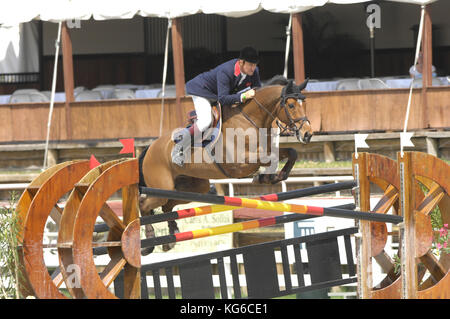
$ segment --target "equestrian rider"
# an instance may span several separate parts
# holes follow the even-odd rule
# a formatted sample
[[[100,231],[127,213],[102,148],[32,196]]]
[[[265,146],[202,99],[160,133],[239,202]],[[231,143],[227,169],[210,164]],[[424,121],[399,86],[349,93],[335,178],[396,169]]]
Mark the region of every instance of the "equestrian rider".
[[[179,131],[174,134],[173,139],[176,144],[172,152],[172,161],[179,166],[183,166],[184,162],[184,155],[190,146],[188,143],[179,143],[185,138],[190,138],[191,144],[193,143],[194,135],[198,136],[210,126],[212,121],[211,107],[211,103],[218,101],[222,107],[231,106],[238,103],[242,103],[254,97],[255,91],[253,88],[261,86],[258,67],[259,56],[257,50],[251,47],[245,47],[240,52],[239,58],[235,58],[217,66],[216,68],[198,75],[186,83],[186,92],[192,97],[197,117],[197,121],[190,127]],[[187,146],[185,151],[182,145]]]

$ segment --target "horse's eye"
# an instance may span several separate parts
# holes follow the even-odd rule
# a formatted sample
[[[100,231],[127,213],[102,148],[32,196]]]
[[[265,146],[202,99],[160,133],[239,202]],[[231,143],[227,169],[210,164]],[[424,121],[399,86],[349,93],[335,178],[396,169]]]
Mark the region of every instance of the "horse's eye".
[[[295,107],[296,106],[292,103],[291,102],[288,106],[290,107],[288,108],[292,108],[291,109]]]

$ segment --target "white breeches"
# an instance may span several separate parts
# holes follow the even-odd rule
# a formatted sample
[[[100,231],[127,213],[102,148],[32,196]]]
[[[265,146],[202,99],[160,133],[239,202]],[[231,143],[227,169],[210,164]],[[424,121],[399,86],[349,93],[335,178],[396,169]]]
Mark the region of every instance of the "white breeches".
[[[197,120],[196,124],[198,129],[202,132],[204,132],[210,125],[212,121],[211,109],[211,105],[208,99],[202,97],[196,96],[192,96],[193,101],[195,109],[197,116]]]

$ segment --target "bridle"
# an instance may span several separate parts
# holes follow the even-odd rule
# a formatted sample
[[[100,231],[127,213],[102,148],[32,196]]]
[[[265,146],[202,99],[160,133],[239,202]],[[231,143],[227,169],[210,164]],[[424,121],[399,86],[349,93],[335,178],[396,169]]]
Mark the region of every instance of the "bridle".
[[[266,112],[272,119],[276,121],[277,126],[281,129],[279,135],[283,134],[287,131],[291,134],[298,134],[298,133],[306,122],[310,123],[306,116],[297,118],[293,118],[289,112],[287,108],[286,101],[290,98],[294,98],[297,100],[302,100],[300,94],[294,94],[296,93],[287,95],[282,94],[281,98],[280,105],[284,110],[289,122],[286,126],[272,114],[279,108],[277,107],[271,112],[267,110],[267,108],[254,97],[253,99],[260,109]],[[255,122],[251,119],[249,115],[244,112],[239,108],[240,111],[249,122],[254,126],[259,129]],[[300,125],[297,129],[296,123],[300,123]]]
[[[306,122],[310,123],[307,117],[305,116],[296,118],[292,118],[292,117],[287,108],[286,102],[288,98],[293,98],[300,101],[300,105],[302,103],[302,99],[300,98],[299,94],[292,94],[288,95],[282,95],[280,105],[284,110],[289,122],[287,125],[283,125],[283,123],[277,119],[276,122],[277,126],[281,129],[280,135],[287,131],[290,133],[292,133],[296,134],[301,130],[303,126]],[[297,129],[296,123],[297,123],[300,122],[300,125]]]

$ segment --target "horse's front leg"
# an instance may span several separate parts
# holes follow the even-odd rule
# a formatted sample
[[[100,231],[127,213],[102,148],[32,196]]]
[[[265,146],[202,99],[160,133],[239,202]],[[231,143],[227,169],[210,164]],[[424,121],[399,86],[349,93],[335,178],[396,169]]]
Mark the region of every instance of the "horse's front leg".
[[[277,181],[275,182],[286,180],[288,177],[297,159],[298,155],[295,149],[291,148],[283,148],[281,149],[280,150],[280,160],[283,159],[287,158],[288,159],[284,166],[283,167],[277,175]]]
[[[297,157],[297,153],[295,149],[291,148],[280,148],[278,156],[278,162],[287,158],[287,161],[281,170],[277,173],[263,173],[259,174],[254,177],[253,182],[263,184],[274,184],[287,179],[296,161]],[[270,165],[265,165],[268,166]]]

